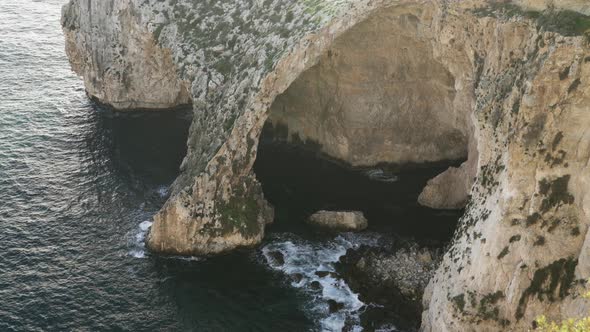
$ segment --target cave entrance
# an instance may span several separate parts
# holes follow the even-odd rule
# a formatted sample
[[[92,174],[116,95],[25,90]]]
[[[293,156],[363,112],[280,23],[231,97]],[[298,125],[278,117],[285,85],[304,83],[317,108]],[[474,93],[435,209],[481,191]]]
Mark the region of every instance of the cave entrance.
[[[455,78],[458,70],[440,62],[436,57],[432,38],[422,21],[423,7],[394,8],[377,12],[338,37],[315,65],[300,75],[272,104],[260,141],[254,170],[262,184],[266,198],[275,206],[278,225],[285,219],[301,219],[318,210],[363,210],[372,226],[423,239],[449,240],[462,211],[436,210],[420,206],[416,201],[428,180],[443,172],[451,166],[458,166],[467,159],[470,142],[469,100]],[[459,187],[460,195],[466,196],[468,189]]]
[[[275,229],[298,232],[308,227],[303,221],[315,212],[322,210],[347,211],[362,211],[369,221],[369,230],[411,238],[423,245],[441,246],[451,238],[457,221],[462,214],[462,210],[439,210],[421,206],[417,199],[428,180],[452,166],[459,166],[463,160],[448,161],[419,165],[401,169],[394,165],[383,164],[378,166],[354,168],[313,151],[287,143],[276,142],[269,136],[263,135],[258,154],[255,171],[262,184],[265,197],[275,208]]]

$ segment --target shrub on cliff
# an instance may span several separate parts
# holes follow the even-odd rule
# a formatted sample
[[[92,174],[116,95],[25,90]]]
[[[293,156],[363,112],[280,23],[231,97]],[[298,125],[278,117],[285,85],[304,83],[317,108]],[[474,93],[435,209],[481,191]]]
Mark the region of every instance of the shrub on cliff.
[[[590,332],[590,316],[579,319],[568,319],[563,321],[559,323],[553,322],[548,321],[545,315],[541,315],[535,320],[536,326],[536,331],[547,332]],[[590,291],[589,291],[583,295],[583,298],[590,299]],[[590,283],[590,280],[587,281]]]

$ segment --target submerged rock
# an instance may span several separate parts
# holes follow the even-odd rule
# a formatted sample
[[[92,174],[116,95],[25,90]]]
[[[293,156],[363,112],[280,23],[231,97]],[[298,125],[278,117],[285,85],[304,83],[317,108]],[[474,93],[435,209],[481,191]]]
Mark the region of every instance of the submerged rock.
[[[339,277],[337,273],[328,271],[316,271],[315,274],[316,275],[321,278],[324,278],[329,276],[333,278],[337,278]]]
[[[268,263],[274,266],[280,266],[284,265],[285,261],[283,253],[279,251],[270,251],[267,256]]]
[[[315,213],[308,218],[307,222],[312,225],[327,229],[339,231],[360,231],[366,229],[368,226],[368,222],[363,213],[355,211],[320,211]]]
[[[300,283],[303,278],[303,274],[299,273],[295,273],[290,276],[292,281],[295,283]]]
[[[327,301],[329,308],[329,312],[332,313],[338,312],[339,310],[343,309],[345,305],[342,303],[332,299],[330,299]]]
[[[313,290],[321,291],[323,288],[323,287],[320,282],[316,280],[317,281],[312,281],[310,284],[310,288]]]

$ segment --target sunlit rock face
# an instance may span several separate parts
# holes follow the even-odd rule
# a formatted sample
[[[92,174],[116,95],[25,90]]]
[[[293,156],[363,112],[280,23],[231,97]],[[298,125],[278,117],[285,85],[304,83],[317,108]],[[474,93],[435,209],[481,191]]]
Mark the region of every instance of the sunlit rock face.
[[[423,331],[488,331],[528,329],[539,313],[555,319],[585,315],[590,308],[581,295],[584,280],[590,278],[590,238],[588,234],[590,206],[590,82],[590,52],[583,28],[590,20],[575,10],[583,10],[575,0],[567,12],[527,12],[515,2],[453,1],[251,1],[125,0],[114,2],[73,0],[64,8],[64,28],[72,66],[83,76],[90,95],[114,105],[114,100],[134,101],[125,107],[142,107],[141,102],[160,100],[166,108],[192,100],[195,112],[188,142],[188,153],[169,200],[156,217],[147,244],[153,251],[175,254],[214,254],[257,243],[263,238],[265,224],[272,221],[272,209],[266,201],[252,170],[261,131],[267,121],[287,127],[286,139],[315,142],[323,152],[354,165],[388,162],[419,162],[467,157],[460,169],[451,169],[429,182],[420,198],[422,204],[439,208],[458,207],[469,201],[450,247],[424,295]],[[579,25],[564,25],[560,15],[571,15]],[[144,64],[153,60],[159,64],[147,70]]]
[[[321,228],[339,231],[360,231],[365,229],[369,226],[367,220],[361,211],[319,211],[308,217],[310,218],[306,221],[311,225]]]
[[[82,0],[64,6],[62,23],[66,37],[66,50],[74,71],[83,77],[86,89],[89,96],[118,110],[141,109],[148,110],[167,109],[191,104],[191,97],[189,92],[190,82],[180,78],[170,49],[162,48],[148,29],[141,21],[141,17],[132,2],[122,1],[100,1]]]

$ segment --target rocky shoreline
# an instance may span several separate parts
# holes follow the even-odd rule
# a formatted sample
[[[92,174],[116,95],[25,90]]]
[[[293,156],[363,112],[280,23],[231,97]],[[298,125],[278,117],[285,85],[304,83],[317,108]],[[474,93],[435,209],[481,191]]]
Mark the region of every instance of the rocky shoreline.
[[[363,302],[373,304],[366,308],[361,317],[362,326],[370,331],[387,323],[393,324],[407,331],[418,330],[423,309],[422,304],[422,298],[425,288],[432,277],[442,258],[442,249],[420,248],[416,243],[406,242],[400,245],[398,241],[393,244],[376,247],[363,246],[357,249],[349,249],[337,266],[337,270],[353,291],[360,293],[360,298]]]
[[[367,331],[371,331],[390,328],[416,332],[419,328],[423,309],[422,304],[424,291],[442,259],[443,248],[421,246],[413,241],[391,236],[360,235],[360,241],[350,233],[344,233],[336,239],[342,236],[346,239],[341,256],[334,261],[318,261],[319,265],[311,268],[301,270],[293,269],[301,244],[293,242],[285,248],[273,240],[264,249],[264,259],[270,268],[285,272],[288,282],[309,291],[313,294],[331,294],[330,290],[324,293],[324,288],[330,288],[336,285],[344,285],[357,295],[363,306],[356,307],[356,311],[351,311],[346,299],[328,296],[320,300],[326,307],[326,314],[330,315],[344,312],[342,331],[353,331],[359,327]],[[315,255],[322,255],[322,241],[320,241]]]

